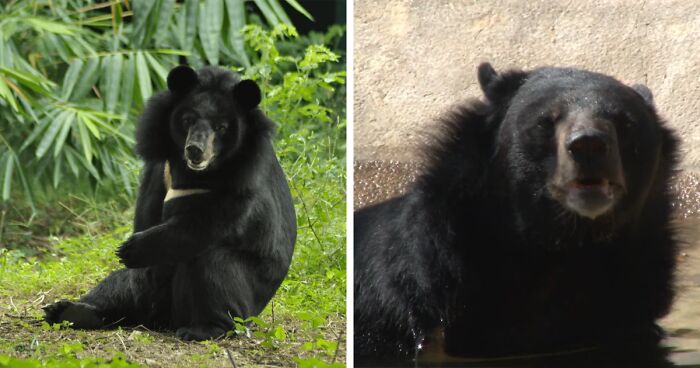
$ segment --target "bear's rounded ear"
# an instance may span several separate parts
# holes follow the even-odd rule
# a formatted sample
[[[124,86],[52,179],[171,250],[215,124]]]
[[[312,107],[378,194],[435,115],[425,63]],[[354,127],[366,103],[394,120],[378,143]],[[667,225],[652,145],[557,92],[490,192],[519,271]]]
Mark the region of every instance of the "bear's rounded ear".
[[[635,92],[643,98],[648,105],[654,105],[654,100],[653,95],[650,89],[646,86],[642,84],[635,84],[630,87],[635,91]]]
[[[515,70],[508,71],[500,74],[496,71],[490,63],[484,62],[478,66],[477,75],[480,86],[485,96],[489,101],[496,102],[502,102],[512,97],[524,82],[529,73],[523,71]]]
[[[250,80],[242,80],[234,87],[233,92],[234,97],[239,106],[246,110],[250,110],[258,106],[261,101],[261,92],[259,87],[254,81]]]
[[[493,82],[498,78],[498,74],[491,64],[487,62],[483,62],[478,66],[477,75],[480,86],[482,90],[487,96],[491,90],[493,86]]]
[[[188,66],[184,65],[180,65],[172,69],[168,75],[167,80],[168,89],[175,94],[184,94],[195,88],[198,83],[198,77],[196,72]]]

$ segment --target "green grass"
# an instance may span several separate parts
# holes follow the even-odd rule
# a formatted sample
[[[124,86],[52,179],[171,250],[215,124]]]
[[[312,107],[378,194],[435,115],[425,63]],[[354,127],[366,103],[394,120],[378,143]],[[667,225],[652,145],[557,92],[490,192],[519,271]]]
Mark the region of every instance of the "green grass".
[[[164,366],[199,367],[239,366],[343,367],[345,358],[345,167],[344,158],[336,158],[334,140],[309,144],[292,135],[276,144],[290,182],[297,209],[298,237],[294,258],[288,276],[266,310],[247,329],[242,323],[224,339],[199,343],[188,343],[177,340],[172,332],[150,331],[145,328],[81,331],[58,325],[50,326],[41,320],[41,306],[62,298],[75,299],[90,289],[111,271],[120,267],[113,250],[130,235],[132,210],[98,201],[78,201],[79,208],[67,208],[67,221],[78,225],[70,226],[72,237],[50,237],[49,245],[39,251],[30,251],[16,243],[11,250],[0,248],[0,367],[99,367]],[[111,216],[105,216],[104,208],[110,209]]]

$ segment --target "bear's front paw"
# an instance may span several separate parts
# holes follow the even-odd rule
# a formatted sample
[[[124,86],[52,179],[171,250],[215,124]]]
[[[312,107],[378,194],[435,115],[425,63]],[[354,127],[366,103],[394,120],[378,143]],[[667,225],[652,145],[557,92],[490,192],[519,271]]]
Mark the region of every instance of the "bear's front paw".
[[[128,239],[117,249],[116,254],[122,264],[123,264],[128,268],[140,268],[148,266],[145,255],[143,251],[143,244],[140,244],[139,238],[140,238],[138,234],[134,234]]]

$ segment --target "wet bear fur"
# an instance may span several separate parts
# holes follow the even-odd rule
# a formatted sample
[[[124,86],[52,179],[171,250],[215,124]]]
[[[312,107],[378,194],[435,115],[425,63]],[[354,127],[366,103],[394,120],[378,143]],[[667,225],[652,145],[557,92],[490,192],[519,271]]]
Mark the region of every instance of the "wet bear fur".
[[[487,62],[479,67],[478,76],[485,98],[462,103],[440,122],[435,138],[425,149],[424,172],[406,194],[354,212],[354,350],[357,364],[420,356],[421,349],[439,350],[451,356],[492,357],[551,352],[612,344],[656,345],[663,332],[654,322],[668,312],[673,298],[673,274],[677,244],[672,227],[669,182],[677,161],[677,139],[655,112],[651,93],[644,85],[627,86],[610,77],[578,69],[545,67],[529,71],[513,70],[498,74]],[[552,198],[547,187],[560,158],[555,137],[557,126],[569,116],[586,116],[592,121],[608,122],[617,136],[626,192],[609,212],[594,219],[577,215]]]

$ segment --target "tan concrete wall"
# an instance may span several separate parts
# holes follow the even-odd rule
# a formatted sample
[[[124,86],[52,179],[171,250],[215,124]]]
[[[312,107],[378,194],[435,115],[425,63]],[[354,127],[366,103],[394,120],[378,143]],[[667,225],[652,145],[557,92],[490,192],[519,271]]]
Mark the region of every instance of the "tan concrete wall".
[[[509,0],[470,1],[425,0],[355,0],[354,74],[355,82],[354,130],[355,160],[386,159],[409,161],[415,158],[414,149],[421,140],[421,133],[452,105],[470,97],[479,97],[475,73],[477,63],[488,60],[499,70],[510,67],[529,68],[544,65],[575,66],[610,74],[625,82],[647,84],[654,93],[659,112],[681,133],[684,143],[684,167],[700,170],[700,74],[700,0],[650,0],[644,1],[618,0],[527,1]]]

